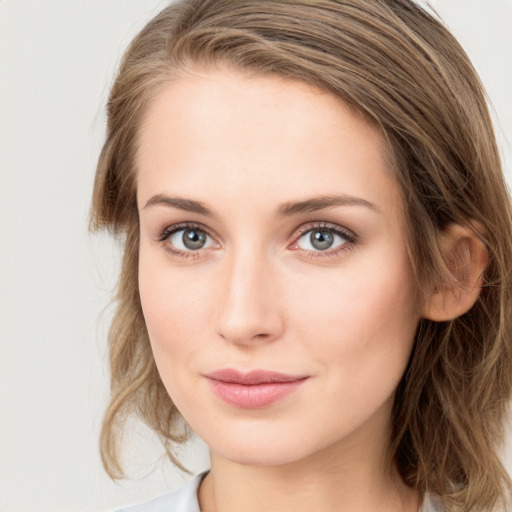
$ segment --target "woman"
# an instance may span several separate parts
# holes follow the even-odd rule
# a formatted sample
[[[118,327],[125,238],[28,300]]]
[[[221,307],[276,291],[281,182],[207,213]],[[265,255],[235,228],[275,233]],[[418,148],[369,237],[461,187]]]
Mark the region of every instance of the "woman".
[[[210,447],[211,471],[197,477],[184,489],[132,510],[252,511],[279,510],[370,511],[492,510],[505,504],[509,481],[498,456],[511,380],[510,338],[512,215],[481,83],[460,46],[438,21],[409,0],[286,1],[254,0],[183,0],[167,7],[145,27],[128,48],[109,98],[107,137],[98,163],[91,225],[124,235],[125,245],[116,312],[109,337],[113,394],[104,419],[101,444],[105,468],[114,478],[124,475],[118,461],[118,434],[128,414],[137,414],[159,435],[172,461],[179,465],[172,448],[195,431]]]

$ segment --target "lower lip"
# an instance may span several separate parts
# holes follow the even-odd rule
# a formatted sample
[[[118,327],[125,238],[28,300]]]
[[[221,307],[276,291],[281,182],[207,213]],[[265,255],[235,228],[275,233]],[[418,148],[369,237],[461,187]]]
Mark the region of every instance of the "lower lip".
[[[261,408],[269,405],[292,393],[296,390],[304,383],[306,379],[301,379],[296,381],[286,382],[267,383],[248,385],[226,382],[212,379],[208,379],[209,384],[216,395],[229,404],[237,407],[251,409]]]

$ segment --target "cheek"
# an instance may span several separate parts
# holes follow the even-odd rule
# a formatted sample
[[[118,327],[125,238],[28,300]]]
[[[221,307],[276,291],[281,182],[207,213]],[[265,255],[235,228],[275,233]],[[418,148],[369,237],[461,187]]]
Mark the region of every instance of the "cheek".
[[[204,326],[200,322],[205,318],[212,301],[208,297],[209,290],[204,284],[203,278],[197,275],[193,276],[182,269],[172,268],[166,261],[166,255],[154,257],[149,250],[147,255],[142,247],[140,255],[139,270],[139,288],[142,307],[155,359],[160,371],[167,374],[173,365],[179,366],[182,362],[193,360],[192,356],[199,350],[201,339],[200,332],[204,338]]]
[[[337,273],[331,273],[320,279],[303,279],[301,289],[293,296],[301,298],[289,309],[296,311],[296,335],[312,343],[311,348],[325,362],[335,360],[351,374],[366,366],[376,369],[386,364],[394,365],[397,369],[407,363],[420,317],[413,274],[406,254],[390,252],[363,259]],[[314,344],[324,348],[317,351]]]
[[[322,376],[320,395],[339,405],[329,413],[335,430],[349,428],[363,423],[391,397],[400,382],[409,360],[419,319],[415,299],[416,295],[414,281],[407,259],[403,259],[404,264],[379,267],[372,264],[351,267],[349,273],[341,272],[322,283],[318,280],[308,300],[303,300],[296,309],[294,338],[300,339],[305,350],[302,354]],[[321,416],[324,405],[320,400],[314,408],[314,413]],[[307,287],[311,290],[311,279]]]
[[[200,362],[203,357],[205,332],[203,319],[209,302],[204,295],[204,287],[198,286],[198,280],[184,279],[183,272],[170,268],[168,264],[159,265],[144,264],[150,262],[141,257],[139,276],[140,297],[153,354],[157,368],[167,392],[184,417],[193,417],[195,398],[189,391],[194,389],[201,369]]]

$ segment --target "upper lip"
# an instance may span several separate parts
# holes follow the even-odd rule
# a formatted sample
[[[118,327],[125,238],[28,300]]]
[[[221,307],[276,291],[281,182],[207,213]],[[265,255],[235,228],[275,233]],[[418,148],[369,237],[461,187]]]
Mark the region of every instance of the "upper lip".
[[[233,369],[221,369],[205,374],[205,377],[215,380],[231,383],[245,384],[246,385],[268,383],[279,383],[292,382],[305,379],[309,376],[303,375],[298,376],[294,375],[289,375],[278,372],[263,370],[254,370],[247,372],[245,372]]]

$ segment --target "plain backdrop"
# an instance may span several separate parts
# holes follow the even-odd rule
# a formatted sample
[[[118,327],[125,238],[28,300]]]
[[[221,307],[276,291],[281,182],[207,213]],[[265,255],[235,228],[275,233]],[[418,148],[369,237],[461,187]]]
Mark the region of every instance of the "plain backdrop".
[[[149,18],[167,3],[159,0],[0,0],[0,234],[0,298],[0,512],[103,512],[180,487],[188,478],[161,461],[161,451],[148,432],[135,423],[127,441],[127,454],[133,479],[115,484],[108,479],[101,466],[97,445],[99,427],[108,389],[105,337],[111,310],[108,305],[116,278],[118,258],[117,246],[104,235],[87,235],[87,219],[94,169],[104,131],[104,107],[110,84],[124,47]],[[512,170],[512,0],[437,0],[432,3],[469,53],[488,90],[495,111],[496,129],[509,178]],[[195,473],[208,466],[207,450],[197,441],[182,451],[185,464]],[[503,453],[508,467],[512,469],[512,456]]]

